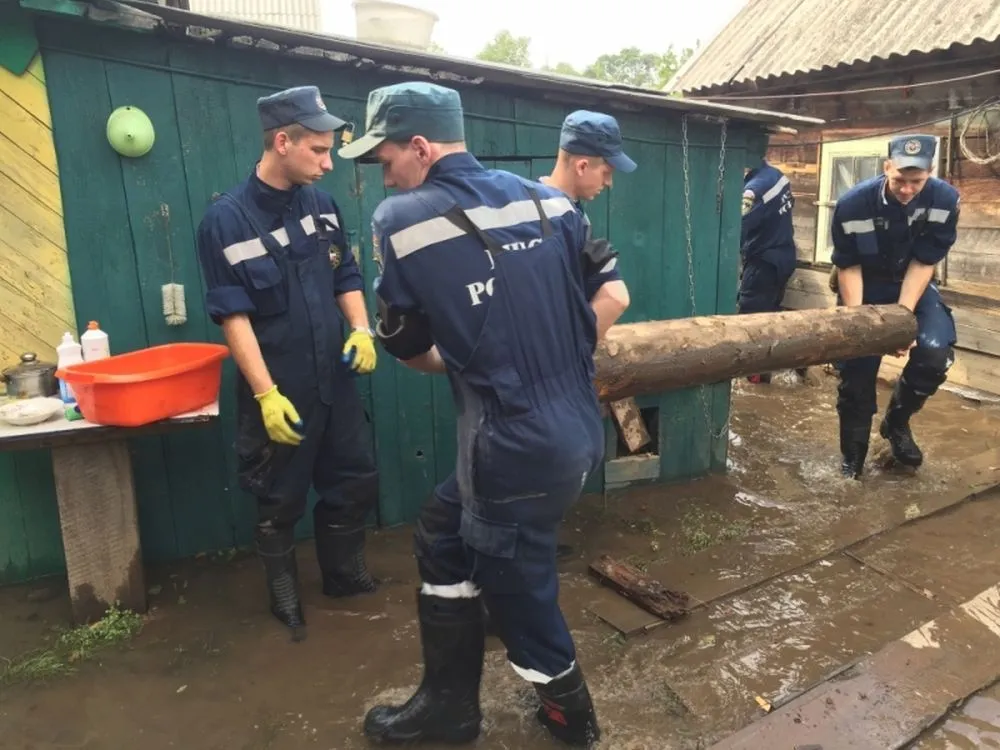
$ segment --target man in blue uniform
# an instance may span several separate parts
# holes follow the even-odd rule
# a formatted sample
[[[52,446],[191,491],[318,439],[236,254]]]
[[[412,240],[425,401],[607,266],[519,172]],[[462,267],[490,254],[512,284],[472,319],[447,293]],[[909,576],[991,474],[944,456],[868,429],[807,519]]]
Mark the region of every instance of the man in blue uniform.
[[[778,169],[762,158],[759,166],[749,170],[745,176],[742,203],[741,257],[742,267],[738,297],[738,312],[742,314],[780,311],[786,287],[795,269],[796,261],[792,215],[794,200],[788,178]],[[771,381],[769,372],[750,376],[750,382],[765,383]]]
[[[838,302],[848,306],[867,304],[901,304],[916,314],[919,335],[909,350],[909,359],[897,382],[879,432],[889,441],[895,461],[916,469],[924,458],[912,435],[908,422],[945,380],[953,360],[956,329],[949,309],[944,305],[934,281],[935,265],[945,257],[955,240],[959,209],[959,194],[950,184],[930,176],[936,145],[934,137],[926,135],[904,135],[891,139],[883,175],[861,182],[841,197],[834,210],[832,233],[834,248],[832,260],[837,269]],[[867,453],[872,416],[877,412],[876,383],[881,357],[866,357],[838,363],[841,380],[837,405],[839,417],[843,475],[859,479]]]
[[[264,133],[264,153],[250,175],[209,207],[198,229],[197,243],[207,288],[206,307],[213,320],[221,326],[237,366],[237,449],[241,487],[257,496],[259,515],[255,541],[265,569],[273,614],[290,628],[296,641],[304,637],[304,620],[299,595],[293,530],[305,510],[310,484],[320,497],[314,509],[316,550],[325,594],[336,597],[375,590],[364,560],[365,521],[377,501],[378,487],[369,424],[352,376],[373,371],[376,357],[363,297],[363,279],[345,239],[342,215],[331,197],[311,186],[332,168],[331,153],[335,135],[346,123],[327,111],[317,87],[303,85],[258,100],[258,112]],[[345,341],[343,326],[345,319],[351,330]]]
[[[382,164],[386,186],[403,190],[380,204],[372,220],[381,271],[377,295],[380,317],[376,333],[388,353],[416,370],[448,374],[458,413],[458,459],[455,472],[438,487],[418,518],[415,545],[422,585],[417,595],[425,671],[420,689],[402,706],[377,706],[365,716],[365,734],[379,742],[472,742],[480,732],[479,690],[484,648],[482,596],[516,672],[534,684],[541,703],[536,716],[553,735],[575,746],[588,747],[600,737],[595,712],[558,600],[556,564],[557,530],[566,510],[578,499],[587,476],[599,466],[603,453],[603,429],[594,382],[593,355],[599,333],[624,311],[624,301],[612,302],[624,286],[609,263],[614,255],[607,243],[587,243],[584,220],[562,192],[502,171],[486,170],[465,150],[462,106],[457,91],[426,83],[405,83],[379,89],[368,95],[367,134],[339,152],[342,157],[375,159]]]
[[[581,202],[595,200],[605,188],[612,188],[614,172],[632,173],[638,165],[623,151],[623,140],[618,122],[611,115],[578,109],[567,116],[562,125],[556,163],[550,175],[541,179],[542,184],[556,188],[570,199],[586,225],[589,239],[591,228],[590,221]],[[591,303],[599,306],[614,288],[614,305],[622,299],[628,302],[628,293],[623,281],[609,287]],[[598,291],[608,280],[604,276],[598,275],[589,280],[588,296]],[[612,257],[606,270],[610,271],[616,269],[617,259]],[[606,333],[606,329],[597,331],[600,339]]]

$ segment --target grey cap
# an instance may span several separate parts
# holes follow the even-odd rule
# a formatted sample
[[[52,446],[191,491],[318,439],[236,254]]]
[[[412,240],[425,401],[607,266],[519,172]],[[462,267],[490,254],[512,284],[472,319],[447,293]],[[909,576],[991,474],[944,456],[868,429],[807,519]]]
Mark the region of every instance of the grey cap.
[[[928,135],[900,135],[889,141],[889,158],[898,169],[913,168],[930,171],[932,167],[936,149],[936,140],[934,136]]]
[[[617,120],[610,115],[584,110],[578,110],[565,117],[560,136],[560,148],[569,153],[582,156],[599,156],[617,170],[626,173],[633,172],[636,168],[636,163],[624,153],[622,136]]]
[[[308,129],[317,132],[329,132],[339,130],[345,126],[346,122],[328,112],[319,90],[316,86],[301,86],[284,90],[257,100],[257,107],[262,127],[265,131],[293,124],[299,124]]]

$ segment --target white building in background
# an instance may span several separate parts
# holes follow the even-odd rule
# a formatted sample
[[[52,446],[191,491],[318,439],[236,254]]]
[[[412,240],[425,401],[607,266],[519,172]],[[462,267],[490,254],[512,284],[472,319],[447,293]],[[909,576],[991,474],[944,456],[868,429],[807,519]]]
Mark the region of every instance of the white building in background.
[[[188,9],[196,13],[237,19],[245,21],[293,28],[298,30],[323,33],[322,0],[187,0]]]

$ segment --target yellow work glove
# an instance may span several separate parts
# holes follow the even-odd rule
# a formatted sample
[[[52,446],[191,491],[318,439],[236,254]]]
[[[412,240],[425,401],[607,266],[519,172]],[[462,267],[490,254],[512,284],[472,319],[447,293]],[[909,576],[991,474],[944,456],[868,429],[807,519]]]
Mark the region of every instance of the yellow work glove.
[[[346,363],[356,372],[360,374],[366,374],[372,372],[376,365],[376,354],[373,334],[367,329],[355,329],[348,337],[343,348],[342,361]]]
[[[265,428],[270,439],[274,442],[291,445],[298,445],[302,440],[303,423],[293,404],[279,392],[275,384],[264,393],[253,395],[260,405]]]

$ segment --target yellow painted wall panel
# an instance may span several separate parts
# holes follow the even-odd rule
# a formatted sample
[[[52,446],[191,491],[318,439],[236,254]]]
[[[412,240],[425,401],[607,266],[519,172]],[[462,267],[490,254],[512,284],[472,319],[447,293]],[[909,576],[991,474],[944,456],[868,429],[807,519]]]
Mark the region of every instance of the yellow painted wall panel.
[[[65,230],[62,215],[46,205],[30,190],[11,180],[2,170],[2,164],[0,166],[0,201],[7,210],[19,218],[56,246],[65,250],[66,246]],[[68,285],[68,267],[66,277],[59,276],[61,280]]]
[[[58,173],[55,150],[51,131],[30,114],[26,109],[7,94],[0,92],[0,132],[53,173]]]
[[[44,66],[41,55],[36,54],[32,62],[28,67],[27,72],[44,85],[45,82]]]
[[[58,179],[53,173],[0,132],[0,169],[5,175],[25,188],[30,189],[45,205],[61,214],[62,213],[60,189]],[[39,137],[51,137],[51,131],[39,126]]]
[[[28,112],[51,130],[51,116],[45,84],[37,78],[29,73],[17,76],[0,66],[0,90],[22,105]]]
[[[0,236],[0,257],[4,258],[0,266],[0,280],[5,281],[28,299],[37,301],[40,305],[47,308],[67,325],[75,327],[72,302],[69,285],[55,278],[34,258],[19,251]],[[51,267],[55,264],[50,260],[47,267]]]
[[[0,368],[15,364],[22,352],[32,351],[45,360],[55,362],[55,348],[66,329],[76,333],[57,165],[41,57],[37,55],[28,70],[19,77],[0,67]]]
[[[66,251],[46,239],[34,229],[20,220],[0,202],[0,236],[7,245],[15,251],[29,258],[39,267],[55,279],[60,280],[68,278]]]

